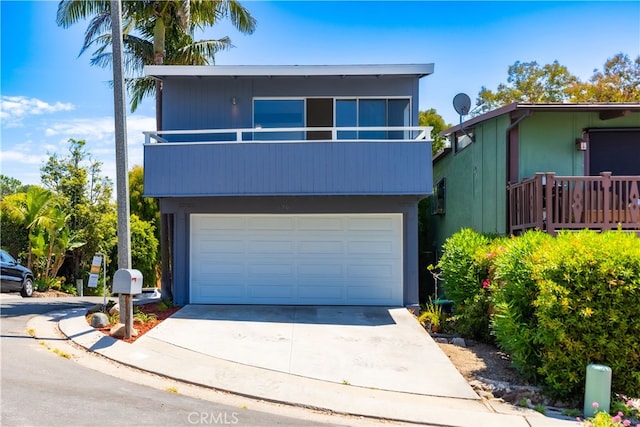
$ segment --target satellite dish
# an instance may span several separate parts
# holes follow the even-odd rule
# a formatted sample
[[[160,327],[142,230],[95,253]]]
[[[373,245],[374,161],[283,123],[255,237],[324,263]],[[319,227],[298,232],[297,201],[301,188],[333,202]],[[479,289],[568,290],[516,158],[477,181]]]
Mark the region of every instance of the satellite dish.
[[[468,114],[470,110],[471,101],[468,95],[464,93],[458,93],[453,99],[453,105],[455,110],[459,115],[463,116]]]

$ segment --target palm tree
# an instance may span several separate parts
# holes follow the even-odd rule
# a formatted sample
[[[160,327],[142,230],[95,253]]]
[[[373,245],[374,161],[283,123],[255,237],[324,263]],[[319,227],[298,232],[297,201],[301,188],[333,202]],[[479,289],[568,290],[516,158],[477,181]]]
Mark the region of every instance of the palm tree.
[[[50,191],[38,186],[30,186],[25,193],[18,193],[7,196],[0,202],[3,210],[12,218],[16,221],[23,224],[28,232],[28,238],[29,242],[27,256],[27,267],[32,268],[32,244],[37,241],[41,230],[51,228],[54,221],[51,214],[53,208],[57,202],[54,196]]]
[[[126,52],[124,63],[126,73],[133,77],[127,78],[127,87],[131,96],[131,111],[135,111],[144,97],[156,93],[157,114],[160,118],[161,98],[161,82],[141,77],[144,65],[207,65],[215,63],[215,53],[233,46],[228,36],[217,40],[193,40],[194,32],[216,24],[220,20],[228,17],[236,29],[245,34],[251,34],[255,30],[256,22],[247,9],[236,0],[166,0],[162,1],[123,1],[123,42]],[[87,28],[81,54],[91,48],[95,48],[91,60],[91,64],[103,67],[110,66],[112,59],[111,53],[107,50],[111,43],[110,1],[63,0],[58,4],[57,24],[66,28],[82,19],[92,17]]]

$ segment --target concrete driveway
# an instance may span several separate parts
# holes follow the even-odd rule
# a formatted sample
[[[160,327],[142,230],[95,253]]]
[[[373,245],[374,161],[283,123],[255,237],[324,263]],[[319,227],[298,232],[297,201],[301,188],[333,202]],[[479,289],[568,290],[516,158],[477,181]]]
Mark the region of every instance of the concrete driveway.
[[[476,394],[438,346],[405,308],[317,306],[188,305],[145,335],[145,338],[157,340],[217,358],[237,363],[309,378],[376,389],[464,399],[479,399]]]

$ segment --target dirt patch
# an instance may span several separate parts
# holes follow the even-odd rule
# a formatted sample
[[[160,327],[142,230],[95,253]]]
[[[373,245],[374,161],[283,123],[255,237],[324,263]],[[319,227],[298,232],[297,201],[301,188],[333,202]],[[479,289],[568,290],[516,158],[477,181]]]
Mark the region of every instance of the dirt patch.
[[[67,293],[61,291],[53,290],[50,289],[43,292],[34,290],[32,297],[37,298],[62,297],[71,297],[75,296],[75,295]]]
[[[446,343],[439,343],[440,347],[467,381],[489,379],[494,381],[505,382],[516,385],[529,385],[519,375],[515,368],[513,368],[509,356],[492,345],[465,340],[466,347],[462,347],[457,345]]]

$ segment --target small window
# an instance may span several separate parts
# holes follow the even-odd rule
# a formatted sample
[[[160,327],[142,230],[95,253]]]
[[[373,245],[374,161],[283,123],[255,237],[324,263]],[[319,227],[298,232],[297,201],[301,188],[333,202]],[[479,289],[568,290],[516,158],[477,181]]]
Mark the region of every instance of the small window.
[[[467,132],[467,134],[456,134],[455,137],[455,151],[458,152],[462,150],[468,146],[473,142],[473,132]]]
[[[442,178],[435,184],[433,193],[431,210],[433,215],[445,215],[445,203],[446,183],[446,179]]]

